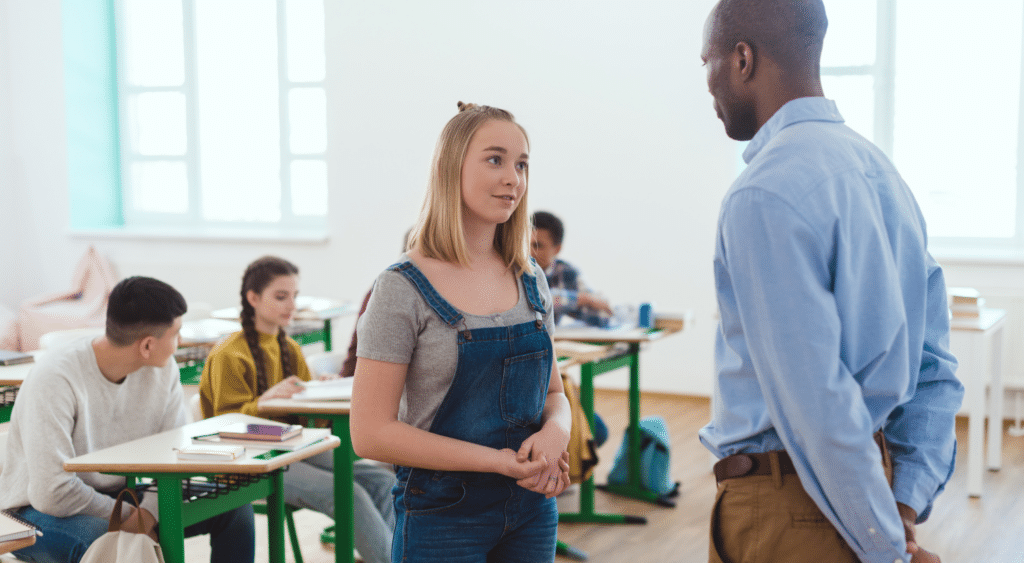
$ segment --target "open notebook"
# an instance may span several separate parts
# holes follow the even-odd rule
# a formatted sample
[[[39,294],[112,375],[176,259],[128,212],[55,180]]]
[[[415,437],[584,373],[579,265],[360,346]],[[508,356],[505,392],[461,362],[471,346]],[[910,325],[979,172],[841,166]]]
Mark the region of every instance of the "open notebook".
[[[10,511],[0,511],[0,542],[7,542],[30,537],[36,535],[37,531],[35,527],[9,512]]]
[[[304,382],[305,389],[290,398],[301,401],[347,401],[352,399],[352,387],[354,378],[348,377],[321,381],[316,381]]]

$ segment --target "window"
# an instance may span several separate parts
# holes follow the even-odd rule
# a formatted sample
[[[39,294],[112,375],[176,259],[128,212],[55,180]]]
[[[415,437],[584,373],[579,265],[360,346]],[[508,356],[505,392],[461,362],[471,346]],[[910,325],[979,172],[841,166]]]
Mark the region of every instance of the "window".
[[[929,225],[930,239],[944,247],[987,249],[1002,247],[1024,250],[1024,208],[1020,194],[1024,185],[1017,169],[1021,160],[1021,60],[1024,5],[1020,0],[989,0],[983,3],[941,0],[878,0],[873,4],[843,0],[825,0],[830,22],[822,59],[823,85],[827,96],[836,100],[849,125],[882,147],[891,157],[916,196]]]
[[[117,0],[116,14],[122,198],[126,225],[135,226],[314,228],[325,225],[327,198],[324,0]]]

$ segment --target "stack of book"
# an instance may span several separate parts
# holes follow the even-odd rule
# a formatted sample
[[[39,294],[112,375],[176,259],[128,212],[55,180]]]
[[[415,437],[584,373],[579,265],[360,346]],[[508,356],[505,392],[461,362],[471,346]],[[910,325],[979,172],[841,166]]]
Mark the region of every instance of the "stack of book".
[[[274,423],[270,421],[262,423],[236,423],[222,427],[216,433],[192,437],[192,444],[197,445],[239,445],[249,448],[256,448],[292,451],[308,446],[325,438],[331,433],[328,429],[305,429],[300,425],[291,425]]]
[[[955,319],[976,319],[980,317],[981,308],[984,306],[985,301],[976,289],[964,287],[951,287],[947,289],[949,297],[951,317]]]
[[[15,365],[32,362],[35,360],[33,355],[11,350],[0,350],[0,366],[6,366]]]

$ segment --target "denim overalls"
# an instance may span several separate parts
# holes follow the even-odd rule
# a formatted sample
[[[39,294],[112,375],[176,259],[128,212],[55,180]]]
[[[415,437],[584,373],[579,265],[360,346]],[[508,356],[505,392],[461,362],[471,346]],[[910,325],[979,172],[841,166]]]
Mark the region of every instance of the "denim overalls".
[[[552,562],[554,557],[558,515],[555,500],[517,486],[514,479],[493,473],[433,471],[399,466],[395,491],[396,531],[393,546],[393,561],[464,563],[505,562],[527,563]],[[544,310],[539,295],[535,276],[524,273],[521,277],[527,298],[537,320],[510,326],[468,330],[462,314],[441,297],[412,262],[407,261],[389,268],[406,276],[416,287],[426,302],[444,322],[457,330],[458,361],[454,379],[433,420],[430,432],[498,449],[505,448],[518,449],[526,438],[540,430],[552,365],[551,338],[543,323]]]

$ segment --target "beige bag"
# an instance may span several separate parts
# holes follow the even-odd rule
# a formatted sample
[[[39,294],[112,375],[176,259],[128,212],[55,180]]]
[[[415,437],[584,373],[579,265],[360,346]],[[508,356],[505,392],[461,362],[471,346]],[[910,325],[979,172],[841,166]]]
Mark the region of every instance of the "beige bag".
[[[563,387],[570,404],[572,423],[569,443],[567,449],[569,453],[570,479],[571,483],[581,483],[592,476],[593,470],[598,461],[595,440],[585,413],[580,402],[578,389],[573,380],[562,372]]]
[[[126,492],[134,499],[136,507],[139,503],[135,493],[129,489],[125,489],[118,495],[109,523],[108,532],[98,538],[88,549],[81,559],[81,563],[165,563],[160,545],[145,533],[141,519],[139,519],[139,533],[120,530],[122,523],[121,517],[123,497]]]

